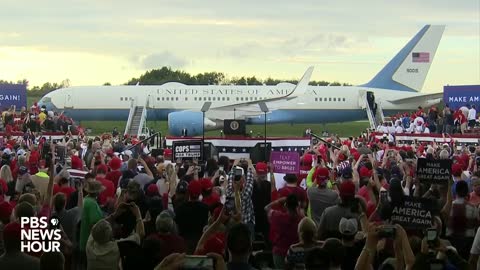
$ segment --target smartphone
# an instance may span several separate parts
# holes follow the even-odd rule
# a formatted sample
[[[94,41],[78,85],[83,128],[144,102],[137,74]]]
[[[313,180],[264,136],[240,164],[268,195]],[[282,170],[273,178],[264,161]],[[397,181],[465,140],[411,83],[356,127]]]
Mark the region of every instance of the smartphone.
[[[383,205],[388,204],[389,200],[388,199],[388,191],[384,190],[380,192],[380,200],[382,204]]]
[[[239,167],[236,167],[234,171],[234,181],[240,181],[244,173],[243,168]]]
[[[214,270],[215,268],[215,263],[214,258],[205,256],[185,256],[184,262],[181,269],[188,270]]]
[[[224,166],[219,166],[219,170],[220,172],[224,172]]]
[[[429,246],[435,246],[438,238],[438,233],[436,229],[434,228],[428,228],[426,232],[427,244],[428,242]]]
[[[381,238],[395,238],[396,232],[396,227],[392,226],[382,226],[378,231],[378,237]]]
[[[224,206],[225,208],[225,212],[229,215],[233,214],[235,211],[235,201],[234,197],[230,196],[225,198],[225,202]]]

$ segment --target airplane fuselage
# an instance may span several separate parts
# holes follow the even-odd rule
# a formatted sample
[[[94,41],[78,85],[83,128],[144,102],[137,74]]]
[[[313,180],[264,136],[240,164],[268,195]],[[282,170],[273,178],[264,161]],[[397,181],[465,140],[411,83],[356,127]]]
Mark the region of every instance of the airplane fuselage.
[[[212,107],[232,105],[285,96],[296,86],[285,82],[274,86],[246,86],[212,85],[206,86],[186,85],[178,83],[169,83],[159,86],[109,86],[87,87],[74,87],[59,89],[48,94],[40,100],[39,104],[64,112],[76,120],[126,120],[133,101],[138,106],[147,106],[149,120],[167,120],[169,113],[186,110],[199,111],[205,102],[212,102]],[[355,86],[308,86],[305,95],[297,97],[276,110],[268,114],[267,119],[268,123],[316,123],[349,121],[366,119],[366,115],[362,107],[364,103],[362,92],[373,92],[377,103],[381,104],[385,113],[412,110],[424,104],[415,103],[396,105],[388,101],[416,96],[416,92],[399,91]],[[246,119],[251,123],[263,123],[263,116],[257,116]],[[235,110],[224,113],[231,114],[231,118],[235,118]],[[206,117],[210,116],[208,111]]]

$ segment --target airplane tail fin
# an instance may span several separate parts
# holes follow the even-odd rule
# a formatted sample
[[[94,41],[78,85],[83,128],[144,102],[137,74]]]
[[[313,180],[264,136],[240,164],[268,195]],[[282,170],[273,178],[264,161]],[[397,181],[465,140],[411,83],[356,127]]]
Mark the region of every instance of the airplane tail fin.
[[[362,86],[376,88],[392,89],[402,91],[420,91],[422,88],[432,62],[445,27],[444,25],[426,25],[411,39],[383,69],[370,81]]]

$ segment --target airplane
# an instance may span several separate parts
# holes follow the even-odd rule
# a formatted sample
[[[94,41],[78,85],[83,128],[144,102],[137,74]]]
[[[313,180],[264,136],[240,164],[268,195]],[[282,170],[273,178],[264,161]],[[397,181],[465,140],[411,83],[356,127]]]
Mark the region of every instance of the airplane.
[[[426,25],[402,48],[378,74],[365,84],[356,86],[312,86],[308,85],[314,67],[309,67],[298,84],[282,83],[273,86],[259,85],[190,85],[174,82],[156,85],[85,86],[62,88],[51,92],[42,97],[38,104],[46,106],[48,110],[61,111],[76,120],[127,120],[132,105],[143,106],[147,109],[147,120],[168,120],[169,135],[180,136],[187,128],[189,136],[202,134],[203,130],[222,129],[224,119],[245,119],[247,124],[264,124],[264,114],[258,104],[263,103],[268,108],[267,123],[321,123],[363,120],[367,118],[366,111],[374,107],[381,108],[385,115],[391,115],[400,112],[416,110],[418,106],[427,107],[439,103],[442,99],[443,93],[425,94],[418,93],[422,88],[432,62],[445,27],[444,25]],[[200,109],[207,102],[211,102],[210,109],[203,114]]]

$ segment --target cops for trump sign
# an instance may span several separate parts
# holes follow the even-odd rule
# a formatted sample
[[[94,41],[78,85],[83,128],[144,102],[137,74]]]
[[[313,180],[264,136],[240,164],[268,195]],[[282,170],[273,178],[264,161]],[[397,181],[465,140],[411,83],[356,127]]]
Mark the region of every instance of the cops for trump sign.
[[[186,160],[190,160],[195,159],[202,160],[203,156],[203,145],[202,141],[194,140],[189,140],[185,141],[174,141],[173,144],[173,154],[174,160],[179,159]]]

